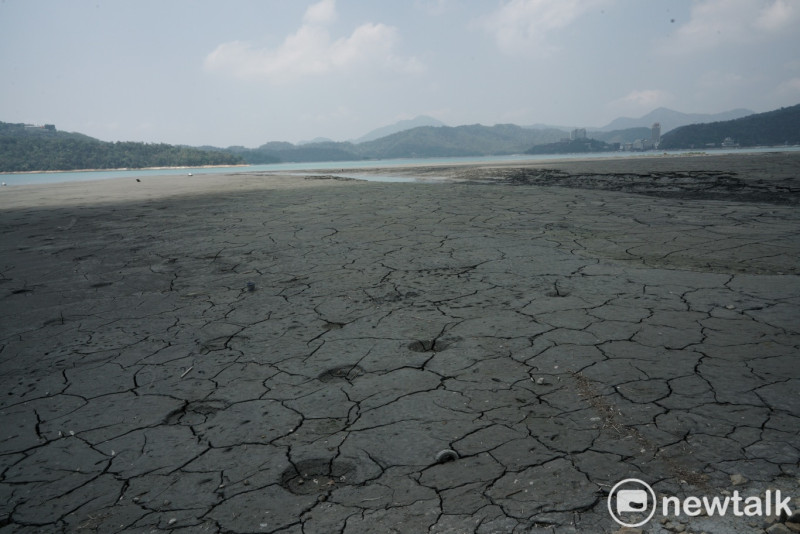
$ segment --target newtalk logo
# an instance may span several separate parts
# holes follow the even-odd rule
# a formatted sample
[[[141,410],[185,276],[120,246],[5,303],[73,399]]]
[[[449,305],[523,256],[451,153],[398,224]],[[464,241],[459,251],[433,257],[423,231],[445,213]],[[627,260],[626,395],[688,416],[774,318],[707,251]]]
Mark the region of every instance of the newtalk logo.
[[[709,516],[724,516],[728,514],[739,517],[762,517],[779,515],[783,512],[788,516],[792,516],[792,511],[788,505],[792,498],[788,496],[784,497],[780,490],[767,490],[764,496],[741,497],[736,490],[731,496],[699,497],[690,496],[682,499],[674,496],[663,496],[660,505],[661,515],[665,517],[696,516],[703,514]],[[617,483],[608,495],[608,510],[613,519],[623,527],[639,527],[650,521],[659,509],[657,498],[651,486],[639,479],[631,478]]]

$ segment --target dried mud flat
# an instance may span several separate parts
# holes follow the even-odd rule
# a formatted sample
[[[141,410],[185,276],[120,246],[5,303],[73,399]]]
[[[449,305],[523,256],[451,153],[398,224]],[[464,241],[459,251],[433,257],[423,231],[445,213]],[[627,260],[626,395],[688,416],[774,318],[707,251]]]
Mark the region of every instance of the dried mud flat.
[[[0,193],[0,532],[267,532],[594,533],[620,530],[608,514],[606,496],[615,483],[630,476],[647,481],[661,495],[759,495],[771,487],[800,498],[800,370],[800,214],[797,209],[799,155],[709,156],[380,170],[454,179],[437,184],[381,183],[245,175],[5,188]],[[643,532],[791,532],[791,517],[662,518],[655,516]]]
[[[667,198],[702,200],[729,200],[794,205],[800,204],[800,162],[796,152],[775,153],[710,155],[703,153],[682,156],[650,155],[626,158],[606,158],[590,160],[556,160],[550,163],[489,165],[440,165],[421,167],[382,169],[374,168],[347,170],[351,174],[380,172],[389,175],[394,174],[433,178],[444,178],[481,184],[532,185],[546,187],[561,187],[634,193]]]

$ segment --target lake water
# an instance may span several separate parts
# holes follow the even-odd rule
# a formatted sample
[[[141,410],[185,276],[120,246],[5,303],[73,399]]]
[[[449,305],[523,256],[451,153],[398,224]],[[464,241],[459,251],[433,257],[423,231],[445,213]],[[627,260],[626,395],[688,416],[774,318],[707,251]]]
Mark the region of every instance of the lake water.
[[[213,174],[292,171],[338,170],[335,174],[342,176],[350,176],[367,181],[384,181],[407,182],[415,181],[413,177],[403,176],[359,174],[347,175],[347,170],[375,167],[395,167],[413,165],[439,165],[473,163],[481,164],[525,162],[541,162],[568,158],[574,159],[615,158],[669,154],[698,153],[689,149],[684,151],[618,152],[578,154],[526,155],[407,159],[372,160],[324,162],[288,163],[226,167],[202,168],[75,171],[35,173],[0,173],[0,182],[7,186],[57,183],[62,182],[100,180],[125,177],[132,178],[137,177],[197,174]],[[747,153],[800,151],[800,146],[766,148],[705,150],[706,154]]]

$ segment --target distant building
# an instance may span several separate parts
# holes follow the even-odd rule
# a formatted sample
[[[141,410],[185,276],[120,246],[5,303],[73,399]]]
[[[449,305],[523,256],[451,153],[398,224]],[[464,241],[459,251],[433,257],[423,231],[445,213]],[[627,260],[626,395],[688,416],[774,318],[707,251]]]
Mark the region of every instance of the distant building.
[[[657,147],[652,140],[644,139],[640,139],[635,141],[629,145],[626,145],[626,149],[633,151],[642,151],[651,150]]]
[[[657,122],[652,125],[651,130],[651,141],[656,148],[660,143],[661,128],[660,123]]]
[[[579,129],[574,129],[571,133],[571,140],[582,139],[586,139],[587,137],[587,133],[585,128],[581,128]]]
[[[42,125],[28,124],[24,124],[24,127],[28,129],[42,129],[50,131],[56,131],[56,129],[55,125],[49,124]]]

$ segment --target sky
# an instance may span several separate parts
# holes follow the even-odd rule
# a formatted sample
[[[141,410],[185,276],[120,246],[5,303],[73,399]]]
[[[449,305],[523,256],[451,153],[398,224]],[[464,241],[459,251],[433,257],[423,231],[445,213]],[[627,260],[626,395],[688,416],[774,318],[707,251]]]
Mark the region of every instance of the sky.
[[[601,127],[620,116],[639,117],[661,106],[687,113],[716,113],[742,107],[759,113],[800,102],[800,0],[369,0],[0,0],[0,122],[54,124],[60,130],[81,132],[105,141],[167,142],[173,144],[256,147],[270,141],[300,142],[322,137],[343,141],[358,138],[372,129],[423,114],[453,126],[468,124],[546,124],[573,127]]]

